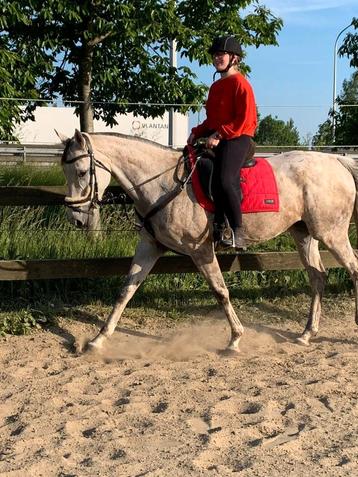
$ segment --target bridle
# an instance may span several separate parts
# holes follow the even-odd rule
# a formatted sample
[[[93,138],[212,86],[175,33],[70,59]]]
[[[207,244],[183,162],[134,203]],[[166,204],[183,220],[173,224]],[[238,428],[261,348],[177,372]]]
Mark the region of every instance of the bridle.
[[[86,196],[78,198],[65,197],[65,205],[73,211],[89,214],[92,208],[96,208],[103,204],[107,203],[107,200],[100,200],[98,192],[98,182],[96,174],[96,167],[100,167],[108,172],[112,175],[111,170],[100,161],[95,158],[92,146],[90,140],[87,135],[83,135],[86,143],[87,152],[66,161],[66,156],[69,149],[71,140],[68,140],[62,156],[62,163],[67,164],[72,164],[83,158],[89,157],[90,161],[90,171],[89,191]],[[191,171],[184,179],[180,179],[178,172],[181,161],[184,161],[188,158],[183,155],[181,155],[176,165],[171,167],[165,171],[145,181],[141,184],[133,187],[129,190],[133,190],[146,183],[157,178],[169,170],[175,169],[175,174],[177,185],[174,189],[166,194],[153,206],[149,210],[143,217],[136,209],[136,213],[141,222],[140,226],[145,228],[154,236],[152,228],[149,222],[149,219],[171,202],[175,197],[181,193],[189,182],[200,157],[198,156],[195,164]],[[89,207],[87,212],[83,211],[80,207],[89,202]]]
[[[86,196],[79,198],[75,198],[65,197],[65,205],[74,211],[83,212],[79,207],[89,202],[89,210],[92,208],[99,207],[103,202],[99,199],[98,186],[98,182],[96,172],[96,167],[101,168],[112,174],[111,170],[95,157],[91,143],[87,135],[82,135],[85,139],[87,150],[87,152],[66,161],[66,156],[69,149],[71,140],[68,140],[62,155],[62,162],[65,164],[72,164],[83,158],[89,157],[90,161],[90,167],[89,172],[90,176],[89,185],[89,191]]]

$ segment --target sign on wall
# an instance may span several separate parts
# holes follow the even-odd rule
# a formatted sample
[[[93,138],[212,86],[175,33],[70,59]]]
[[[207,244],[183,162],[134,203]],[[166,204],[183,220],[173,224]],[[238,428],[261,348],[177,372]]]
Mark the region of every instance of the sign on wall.
[[[37,107],[34,113],[35,121],[28,121],[19,125],[16,131],[17,136],[22,143],[42,143],[49,144],[58,143],[58,138],[54,130],[58,131],[69,136],[73,135],[75,128],[79,129],[79,118],[74,113],[74,108],[50,107]],[[94,128],[95,132],[116,132],[124,134],[142,137],[159,143],[164,145],[168,145],[169,128],[169,113],[165,113],[162,117],[154,118],[145,118],[129,113],[125,115],[117,115],[116,118],[118,125],[111,127],[107,126],[102,120],[94,120]],[[180,147],[185,144],[188,136],[189,122],[188,115],[174,113],[174,130],[173,143],[174,147]]]

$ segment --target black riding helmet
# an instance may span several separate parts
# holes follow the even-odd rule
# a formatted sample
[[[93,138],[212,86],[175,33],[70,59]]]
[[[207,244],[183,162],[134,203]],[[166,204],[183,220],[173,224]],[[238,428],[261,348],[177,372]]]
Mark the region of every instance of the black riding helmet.
[[[230,53],[242,57],[242,49],[240,45],[234,36],[222,36],[214,39],[212,45],[208,51],[212,55],[220,51]]]

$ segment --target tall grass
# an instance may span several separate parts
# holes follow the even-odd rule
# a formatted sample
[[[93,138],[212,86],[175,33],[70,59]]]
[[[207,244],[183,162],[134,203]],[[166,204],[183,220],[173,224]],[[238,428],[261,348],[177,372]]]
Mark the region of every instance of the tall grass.
[[[65,184],[65,177],[59,164],[54,164],[50,166],[44,166],[38,167],[27,164],[22,164],[14,166],[0,166],[0,186],[25,186],[38,185],[59,186]]]
[[[0,259],[7,260],[24,259],[89,258],[100,257],[133,256],[138,239],[137,234],[133,231],[134,213],[130,209],[130,215],[133,220],[128,221],[122,206],[108,206],[101,208],[101,237],[91,239],[85,232],[73,228],[69,223],[64,206],[10,207],[6,206],[0,209]],[[0,332],[25,332],[38,323],[38,315],[33,310],[43,310],[39,316],[48,315],[52,312],[47,303],[76,303],[81,304],[99,300],[108,304],[112,303],[124,278],[114,277],[103,279],[71,279],[23,282],[0,282]],[[188,274],[179,273],[171,275],[150,275],[133,299],[130,306],[150,308],[173,315],[177,309],[183,308],[212,306],[215,302],[214,298],[205,282],[199,274]],[[305,271],[263,271],[252,272],[225,273],[225,279],[233,297],[255,299],[260,296],[287,295],[309,289]],[[0,168],[0,185],[63,185],[65,181],[60,166],[37,168],[27,166],[18,166],[11,168]],[[287,251],[296,249],[290,235],[285,234],[254,248],[261,251]],[[351,285],[346,272],[341,269],[329,270],[329,283],[333,289],[349,289]],[[355,231],[352,231],[352,240],[355,240]]]

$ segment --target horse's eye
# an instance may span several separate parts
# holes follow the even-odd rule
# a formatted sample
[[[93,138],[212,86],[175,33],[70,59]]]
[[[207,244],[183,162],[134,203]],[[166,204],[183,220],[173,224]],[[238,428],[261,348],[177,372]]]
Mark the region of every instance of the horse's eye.
[[[87,171],[79,171],[78,173],[78,177],[81,178],[83,178],[87,173]]]

